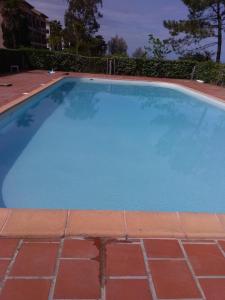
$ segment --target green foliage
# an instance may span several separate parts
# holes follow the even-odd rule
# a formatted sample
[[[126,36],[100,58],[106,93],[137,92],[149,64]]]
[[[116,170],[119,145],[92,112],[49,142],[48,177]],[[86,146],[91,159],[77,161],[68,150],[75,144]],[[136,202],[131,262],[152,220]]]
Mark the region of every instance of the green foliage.
[[[120,37],[117,34],[116,36],[111,38],[111,39],[108,43],[108,50],[110,55],[123,56],[127,56],[127,52],[128,48],[127,44],[124,38]]]
[[[132,57],[138,59],[138,58],[141,59],[141,58],[146,59],[147,57],[147,52],[142,48],[140,47],[136,49],[132,55]]]
[[[116,60],[117,64],[116,66],[117,74],[120,75],[136,75],[137,73],[137,64],[135,59],[132,59],[124,57],[118,57]]]
[[[51,49],[57,51],[63,50],[62,49],[62,43],[63,33],[62,26],[60,22],[61,21],[54,20],[50,22],[50,31],[49,44]]]
[[[80,47],[92,37],[98,30],[100,26],[97,20],[103,16],[99,11],[99,6],[102,6],[102,0],[67,0],[68,4],[68,8],[65,13],[65,23],[64,38],[66,46],[69,48],[71,47],[75,49],[75,54],[80,54]]]
[[[80,52],[82,55],[89,56],[100,57],[105,55],[107,50],[107,45],[102,35],[96,35],[98,36],[90,37],[89,39],[84,45],[83,49],[82,47]]]
[[[210,62],[205,62],[198,64],[197,68],[196,69],[196,79],[199,79],[204,81],[207,82],[223,85],[225,85],[225,65],[212,62],[208,61]]]
[[[161,40],[158,38],[151,34],[149,36],[148,46],[146,47],[145,48],[148,53],[149,53],[149,57],[152,59],[159,60],[164,60],[171,51],[170,46],[167,41],[168,40]]]
[[[10,65],[15,64],[19,65],[20,70],[27,69],[35,69],[52,70],[50,69],[65,71],[83,72],[106,73],[107,59],[106,57],[86,57],[63,51],[53,51],[37,49],[24,48],[24,49],[13,50],[5,49],[0,49],[0,61],[5,63],[0,63],[0,73],[6,72],[10,72]]]
[[[206,50],[212,47],[214,48],[217,47],[216,60],[219,63],[221,59],[223,32],[225,29],[225,0],[181,0],[186,5],[188,10],[188,14],[187,18],[179,21],[175,20],[168,20],[164,21],[164,26],[168,29],[171,36],[169,40],[172,46],[174,51],[181,55],[190,50],[196,49],[197,52]]]
[[[218,64],[211,61],[205,62],[200,62],[188,60],[180,60],[176,61],[168,60],[159,60],[137,59],[125,57],[113,57],[116,64],[116,74],[121,75],[146,76],[151,77],[170,78],[187,79],[191,79],[191,74],[195,66],[196,68],[194,79],[200,79],[205,81],[205,82],[225,85],[225,64]],[[11,64],[18,64],[21,70],[24,69],[40,69],[49,70],[53,68],[55,70],[80,72],[97,73],[106,73],[107,67],[107,57],[87,57],[76,55],[73,53],[32,49],[22,49],[16,50],[0,49],[0,73],[9,72]]]
[[[163,77],[169,78],[190,79],[190,75],[195,65],[195,62],[189,61],[179,61],[159,60],[148,60],[144,66],[143,69],[143,75],[147,76],[164,78]]]
[[[192,52],[187,53],[182,56],[179,57],[180,60],[190,60],[202,62],[207,61],[212,61],[211,53],[207,51],[203,51],[205,52],[196,52],[192,53]]]
[[[26,17],[24,15],[20,8],[21,0],[4,0],[3,3],[2,11],[1,12],[3,16],[2,29],[4,42],[4,46],[7,48],[15,48],[13,49],[23,46],[30,46],[29,34],[28,27],[28,21]]]

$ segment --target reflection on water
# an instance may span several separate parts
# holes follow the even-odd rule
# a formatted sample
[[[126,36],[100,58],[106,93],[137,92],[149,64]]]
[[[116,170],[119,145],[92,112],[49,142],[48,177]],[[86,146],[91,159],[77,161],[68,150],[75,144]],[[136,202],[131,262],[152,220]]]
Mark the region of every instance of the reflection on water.
[[[58,88],[54,90],[49,94],[45,93],[45,97],[37,96],[37,98],[25,104],[20,106],[21,107],[12,113],[13,114],[8,113],[0,119],[0,207],[5,207],[4,200],[2,194],[2,188],[5,177],[15,162],[29,142],[45,121],[57,108],[58,106],[62,104],[66,95],[75,85],[75,83],[65,83]]]
[[[17,126],[20,127],[30,127],[32,122],[34,121],[33,117],[34,116],[30,114],[25,112],[26,113],[24,113],[18,118],[17,122]]]
[[[77,120],[82,120],[91,119],[95,117],[95,116],[98,112],[98,104],[99,100],[97,95],[101,92],[101,91],[100,87],[96,87],[95,85],[91,85],[82,88],[82,87],[78,90],[74,90],[74,92],[70,94],[67,100],[67,106],[65,112],[66,116],[72,119]]]
[[[26,148],[34,154],[34,158],[39,155],[37,150],[30,148],[30,143],[38,134],[38,142],[46,144],[44,149],[48,152],[52,143],[58,144],[58,149],[52,155],[51,167],[55,173],[61,170],[56,169],[61,158],[60,167],[64,173],[61,179],[45,177],[45,182],[56,180],[61,187],[54,199],[54,208],[59,208],[63,205],[73,208],[65,199],[60,205],[56,198],[62,198],[66,190],[71,189],[77,202],[78,208],[127,209],[156,209],[168,210],[168,204],[176,193],[175,190],[180,188],[180,195],[187,194],[190,190],[194,199],[198,198],[201,193],[197,191],[196,186],[200,189],[209,188],[210,198],[216,189],[221,200],[225,193],[225,143],[225,112],[209,105],[181,92],[167,88],[129,85],[105,84],[96,84],[92,82],[82,82],[71,80],[66,80],[41,94],[12,113],[0,119],[0,208],[5,206],[2,191],[3,183],[7,175],[14,166],[16,162]],[[85,185],[85,180],[90,172],[90,187]],[[95,199],[91,206],[86,207],[89,198]],[[182,204],[176,203],[174,209],[182,210]],[[35,172],[42,172],[50,161],[46,161],[43,170],[31,170]],[[66,174],[71,174],[73,181],[69,183]],[[101,195],[104,200],[100,205],[98,200]],[[190,199],[185,196],[180,200],[184,202]],[[200,208],[189,207],[195,211]],[[24,170],[24,178],[28,176]],[[69,166],[66,165],[69,156]],[[46,143],[46,136],[50,142]],[[56,155],[57,161],[53,161]]]
[[[157,136],[157,141],[154,148],[157,155],[167,158],[171,168],[182,174],[194,174],[200,170],[205,173],[206,176],[210,174],[207,166],[209,155],[215,164],[218,159],[218,154],[221,158],[221,163],[217,167],[220,169],[225,167],[224,154],[213,142],[220,143],[220,139],[215,141],[215,137],[220,135],[224,143],[225,139],[225,116],[224,112],[216,108],[207,105],[203,102],[197,101],[193,98],[187,96],[174,90],[163,90],[157,92],[157,97],[155,97],[153,92],[150,98],[146,97],[141,107],[145,110],[149,110],[150,123],[153,129],[157,131],[157,128],[163,127],[162,133]],[[153,114],[154,118],[150,118]]]

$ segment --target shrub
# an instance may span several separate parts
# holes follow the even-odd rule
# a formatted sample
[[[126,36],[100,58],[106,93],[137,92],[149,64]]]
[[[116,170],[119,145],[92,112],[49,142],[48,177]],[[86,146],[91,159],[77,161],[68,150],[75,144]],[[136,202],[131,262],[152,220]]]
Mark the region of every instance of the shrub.
[[[209,61],[210,62],[203,62],[198,64],[196,68],[196,79],[198,79],[202,80],[206,82],[217,84],[221,84],[225,85],[225,66],[224,64],[220,64]]]
[[[152,60],[123,57],[113,57],[116,67],[116,74],[121,75],[133,75],[153,77],[169,78],[190,79],[194,67],[197,67],[193,78],[203,80],[206,82],[225,85],[225,65],[212,62],[199,62],[188,60]],[[107,73],[107,57],[88,57],[78,56],[70,52],[42,50],[29,48],[16,50],[4,49],[0,49],[0,73],[9,72],[10,70],[10,65],[15,64],[19,65],[20,69],[43,69],[48,70],[52,68],[56,70],[80,72],[97,73]]]
[[[190,79],[191,73],[195,64],[191,61],[182,61],[184,62],[178,61],[166,61],[158,60],[160,61],[151,60],[150,61],[146,61],[146,62],[143,68],[143,75],[147,76],[156,77],[176,78],[185,79]]]

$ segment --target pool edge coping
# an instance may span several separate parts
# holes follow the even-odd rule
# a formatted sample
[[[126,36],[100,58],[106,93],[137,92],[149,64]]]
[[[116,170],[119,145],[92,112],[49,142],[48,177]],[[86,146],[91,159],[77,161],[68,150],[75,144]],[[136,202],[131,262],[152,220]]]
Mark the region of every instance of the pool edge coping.
[[[0,115],[17,106],[18,105],[22,104],[22,103],[27,101],[33,96],[40,93],[46,89],[52,86],[58,82],[67,77],[65,76],[61,76],[57,78],[50,81],[50,82],[43,84],[39,87],[35,89],[28,93],[27,93],[22,96],[18,97],[6,104],[0,107]]]
[[[89,210],[64,210],[16,209],[0,208],[0,238],[10,237],[11,238],[46,238],[83,237],[106,237],[129,238],[168,238],[172,239],[176,238],[183,239],[207,239],[225,239],[225,214],[192,213],[178,212],[161,212],[123,211]]]
[[[212,238],[225,239],[225,214],[194,213],[178,212],[137,212],[129,211],[65,210],[14,209],[0,208],[0,238],[5,237],[44,238],[55,237],[59,238],[73,236],[96,236],[130,238],[175,238],[198,239],[210,239]],[[20,104],[28,100],[33,96],[43,91],[47,88],[66,78],[93,78],[91,74],[73,74],[61,76],[33,90],[27,94],[17,98],[6,104],[0,107],[0,115]],[[129,81],[141,81],[147,83],[165,84],[169,86],[181,88],[185,90],[190,91],[219,102],[225,103],[223,99],[211,95],[186,86],[181,83],[174,83],[162,81],[155,81],[151,78],[149,81],[140,77],[140,80],[112,78],[105,78],[104,75],[99,75],[94,79],[101,79]]]

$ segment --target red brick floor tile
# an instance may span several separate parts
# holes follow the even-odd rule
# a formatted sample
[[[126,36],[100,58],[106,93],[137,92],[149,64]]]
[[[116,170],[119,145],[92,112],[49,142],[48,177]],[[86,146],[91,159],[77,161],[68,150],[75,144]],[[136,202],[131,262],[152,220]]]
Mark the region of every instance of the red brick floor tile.
[[[99,255],[99,251],[97,248],[98,244],[94,242],[96,241],[90,240],[85,240],[72,239],[68,240],[65,240],[62,255],[62,257],[79,258],[94,258],[98,256]]]
[[[34,243],[38,242],[45,243],[60,243],[60,239],[58,238],[28,238],[23,240],[25,241],[23,242]]]
[[[149,240],[145,240],[144,243],[148,258],[182,258],[183,256],[181,249],[177,240],[163,240],[155,239],[151,239]]]
[[[19,240],[17,239],[0,239],[0,257],[12,257],[14,254],[18,244]]]
[[[107,245],[106,252],[106,274],[109,276],[131,276],[133,275],[138,276],[142,276],[146,275],[145,267],[142,252],[140,245],[132,244],[119,244],[116,243]]]
[[[200,279],[200,283],[205,295],[207,300],[225,300],[225,279],[218,278],[216,279]]]
[[[0,282],[4,276],[8,266],[10,262],[10,260],[0,260]]]
[[[155,285],[156,291],[158,297],[163,299],[167,299],[194,298],[201,298],[200,293],[193,278],[187,265],[185,261],[165,260],[162,261],[150,261],[149,264],[152,273],[154,285]]]
[[[56,283],[55,293],[54,298],[61,299],[100,299],[99,269],[99,264],[97,261],[89,260],[62,260],[60,264],[59,271]]]
[[[5,287],[4,287],[1,295],[0,296],[0,300],[47,300],[48,298],[51,282],[50,280],[35,280],[9,279],[11,280],[7,280]]]
[[[208,276],[225,275],[225,258],[220,250],[217,246],[218,245],[202,244],[185,244],[184,246],[195,273],[198,276]]]
[[[148,280],[137,280],[133,279],[125,280],[119,280],[115,279],[117,280],[107,280],[106,289],[106,299],[109,300],[151,300],[152,298],[148,284]]]
[[[189,240],[185,239],[187,240],[183,239],[185,240],[181,240],[183,244],[184,243],[188,244],[197,243],[206,244],[211,243],[215,244],[216,243],[215,240],[200,239],[187,239]]]
[[[10,275],[15,276],[49,276],[53,275],[56,259],[58,247],[58,244],[46,243],[27,243],[22,246],[17,257]]]

